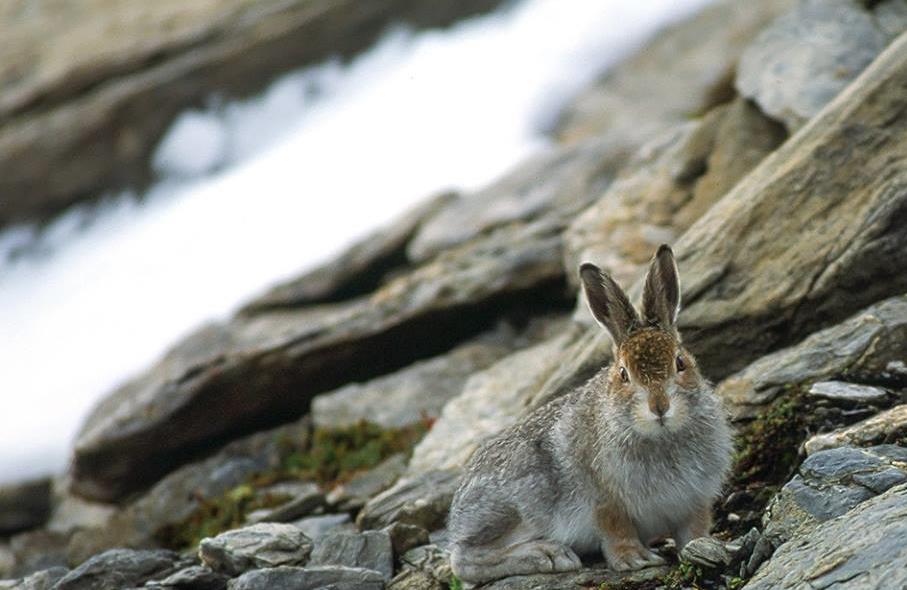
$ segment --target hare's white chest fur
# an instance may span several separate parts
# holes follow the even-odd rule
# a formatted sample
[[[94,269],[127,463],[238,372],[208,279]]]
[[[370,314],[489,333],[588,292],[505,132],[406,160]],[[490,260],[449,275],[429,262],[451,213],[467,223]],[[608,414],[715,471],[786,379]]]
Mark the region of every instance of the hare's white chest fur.
[[[691,516],[696,507],[707,505],[719,495],[730,458],[731,435],[724,422],[691,420],[690,427],[677,432],[634,442],[633,446],[638,452],[629,452],[617,442],[627,435],[604,428],[594,440],[582,431],[588,420],[581,408],[590,406],[578,403],[562,413],[551,430],[551,438],[569,463],[563,467],[572,476],[568,479],[575,487],[560,496],[552,518],[552,538],[583,551],[593,551],[601,539],[601,532],[596,520],[596,508],[604,503],[616,502],[624,508],[635,525],[641,541],[645,543],[674,535]],[[581,458],[590,454],[595,457],[588,465]],[[710,403],[705,403],[708,412],[717,411]],[[593,396],[590,390],[576,395]],[[595,448],[582,449],[588,445]]]

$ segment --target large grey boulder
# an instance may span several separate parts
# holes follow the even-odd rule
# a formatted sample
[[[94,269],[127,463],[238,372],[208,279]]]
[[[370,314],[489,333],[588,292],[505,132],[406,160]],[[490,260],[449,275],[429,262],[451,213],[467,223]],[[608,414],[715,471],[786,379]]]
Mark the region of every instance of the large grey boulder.
[[[766,158],[685,232],[674,246],[683,283],[684,308],[679,317],[679,329],[708,377],[722,379],[772,350],[790,344],[819,329],[838,322],[871,303],[907,291],[907,226],[900,222],[907,213],[907,112],[900,108],[907,96],[901,82],[907,74],[907,37],[901,35],[864,72],[804,127]],[[610,357],[610,341],[601,329],[593,328],[565,354],[563,366],[545,385],[540,400],[558,396],[594,374]],[[630,292],[637,297],[643,287],[639,281]]]
[[[366,569],[380,572],[385,581],[389,581],[393,574],[394,555],[389,533],[385,531],[367,531],[359,533],[347,532],[330,533],[319,539],[316,543],[309,562],[310,566],[332,565]]]
[[[815,528],[820,523],[844,514],[859,504],[897,485],[907,482],[907,449],[889,444],[865,449],[844,447],[818,452],[808,457],[800,466],[797,474],[782,489],[769,505],[763,518],[764,534],[776,546]]]
[[[842,322],[812,334],[799,343],[764,356],[720,383],[717,391],[734,417],[741,418],[752,417],[786,390],[789,385],[829,379],[845,374],[858,376],[885,377],[899,377],[891,374],[907,356],[907,296],[900,295],[869,306]]]
[[[0,485],[0,535],[6,535],[39,526],[45,523],[50,516],[52,505],[52,484],[48,477],[29,481]]]
[[[846,588],[854,590],[901,588],[907,585],[907,485],[899,485],[878,496],[867,501],[841,516],[824,522],[808,533],[801,535],[782,545],[745,586],[746,590],[776,590],[814,588]]]
[[[124,549],[115,549],[96,555],[58,580],[53,587],[54,590],[120,590],[143,585],[146,581],[164,578],[181,568],[183,564],[179,560],[179,556],[174,552],[159,550],[147,550],[139,551]]]
[[[711,4],[688,19],[664,29],[639,49],[605,73],[600,80],[581,92],[565,109],[553,131],[561,141],[570,142],[598,135],[607,135],[614,141],[620,141],[629,149],[634,149],[670,128],[734,97],[733,78],[736,65],[743,51],[753,39],[772,19],[788,10],[793,4],[793,0],[772,0],[756,2],[739,2],[735,0],[724,0]]]
[[[849,426],[830,432],[813,435],[803,444],[807,454],[812,454],[820,451],[849,445],[856,446],[863,446],[882,443],[897,443],[902,444],[907,438],[907,404],[900,404]]]
[[[0,192],[4,197],[0,224],[53,214],[73,202],[94,196],[115,186],[147,180],[149,154],[175,116],[214,93],[246,94],[259,89],[277,74],[336,55],[350,55],[370,45],[388,25],[402,21],[421,27],[445,25],[467,15],[489,10],[497,4],[496,0],[434,1],[430,8],[411,0],[383,0],[364,4],[349,0],[236,0],[195,2],[189,9],[183,1],[75,0],[64,5],[14,2],[0,5],[0,45],[6,49],[0,75]]]
[[[564,287],[558,222],[541,221],[508,226],[442,255],[387,283],[371,295],[343,303],[237,317],[226,323],[207,325],[174,347],[160,362],[104,399],[89,416],[75,444],[72,474],[74,491],[87,497],[110,501],[151,483],[184,460],[188,453],[213,441],[295,418],[306,411],[313,396],[350,382],[364,380],[393,371],[413,361],[429,357],[487,329],[492,322],[516,309],[522,314],[564,305]]]
[[[252,569],[302,565],[307,562],[312,551],[312,542],[299,528],[290,524],[276,523],[261,523],[225,532],[215,537],[203,539],[199,545],[198,555],[202,562],[213,570],[232,576],[235,576]]]
[[[228,590],[316,590],[321,589],[342,590],[383,590],[385,581],[379,572],[358,568],[350,568],[339,566],[326,566],[303,568],[282,567],[249,571],[228,583]]]
[[[795,131],[816,114],[868,66],[893,38],[907,27],[903,17],[907,12],[902,2],[885,1],[881,17],[859,0],[799,0],[793,10],[779,17],[757,36],[741,55],[735,86],[743,96],[754,99],[765,112],[784,123],[791,132]]]

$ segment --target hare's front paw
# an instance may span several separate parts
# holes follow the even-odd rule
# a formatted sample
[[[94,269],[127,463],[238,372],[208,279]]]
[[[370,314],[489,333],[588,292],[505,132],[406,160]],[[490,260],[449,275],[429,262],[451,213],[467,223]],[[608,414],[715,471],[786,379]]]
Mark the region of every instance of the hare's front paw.
[[[543,541],[530,544],[527,547],[528,558],[535,562],[534,564],[538,572],[564,572],[573,571],[581,568],[582,564],[580,559],[572,549],[562,544],[552,542]]]
[[[640,544],[633,544],[613,549],[615,550],[605,550],[604,553],[609,565],[614,571],[625,571],[636,570],[651,566],[662,565],[666,563],[665,559],[653,551]]]

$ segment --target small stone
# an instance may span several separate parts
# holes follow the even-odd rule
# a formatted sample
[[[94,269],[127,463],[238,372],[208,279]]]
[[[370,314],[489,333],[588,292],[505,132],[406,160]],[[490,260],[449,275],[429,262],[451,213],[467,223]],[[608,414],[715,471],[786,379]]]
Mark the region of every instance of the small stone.
[[[746,534],[735,540],[733,544],[735,547],[732,551],[732,558],[731,565],[740,565],[744,566],[752,554],[759,540],[762,536],[757,528],[752,527]]]
[[[305,564],[312,550],[312,541],[297,527],[289,524],[275,523],[260,523],[251,526],[226,532],[216,537],[203,539],[199,546],[199,557],[203,563],[215,571],[234,576],[251,569],[273,567],[284,565],[300,565]]]
[[[681,549],[680,556],[684,561],[709,569],[715,569],[722,568],[728,565],[732,562],[732,555],[721,541],[710,537],[700,537],[692,540]]]
[[[768,538],[761,535],[758,539],[748,560],[745,567],[745,577],[753,575],[762,563],[771,557],[774,551],[774,546]]]
[[[856,403],[874,403],[884,401],[887,396],[887,392],[879,387],[849,383],[838,381],[821,381],[813,384],[808,391],[809,395],[826,399],[837,402],[842,401]]]
[[[422,545],[426,545],[430,543],[429,532],[424,528],[414,525],[404,523],[396,522],[382,530],[389,533],[395,556],[401,556],[409,550]]]
[[[275,568],[252,570],[229,582],[228,590],[314,590],[319,589],[342,590],[382,590],[384,586],[384,577],[378,572],[364,569],[333,566],[309,567],[305,568],[281,566]]]
[[[449,552],[433,544],[416,547],[407,552],[401,557],[401,561],[405,564],[429,574],[434,579],[446,584],[449,584],[453,576],[450,564]]]
[[[385,531],[367,531],[360,533],[330,533],[321,538],[316,544],[311,556],[310,565],[314,566],[325,565],[343,566],[377,571],[381,573],[385,581],[389,581],[393,574],[393,551],[390,534]]]
[[[386,587],[389,590],[443,590],[447,587],[426,572],[416,569],[410,567],[406,567],[396,575]]]
[[[175,552],[160,550],[137,551],[128,549],[114,549],[95,556],[64,576],[53,586],[53,590],[120,590],[127,587],[139,586],[148,581],[168,576],[181,566],[177,565],[179,557]]]
[[[64,567],[54,567],[46,570],[39,571],[28,576],[21,580],[13,580],[0,582],[0,589],[5,590],[49,590],[70,571]]]
[[[311,514],[326,504],[325,495],[316,484],[308,482],[286,482],[264,489],[263,493],[279,496],[283,495],[290,496],[290,500],[273,508],[253,512],[247,519],[249,523],[270,522],[288,522]]]
[[[818,452],[848,445],[862,446],[889,441],[907,433],[907,404],[901,404],[879,413],[866,419],[841,429],[828,433],[817,434],[807,440],[804,446],[807,454],[812,455]]]
[[[207,567],[195,565],[181,570],[162,580],[149,582],[145,586],[151,588],[186,590],[223,590],[226,586],[229,578],[225,575],[218,573]]]

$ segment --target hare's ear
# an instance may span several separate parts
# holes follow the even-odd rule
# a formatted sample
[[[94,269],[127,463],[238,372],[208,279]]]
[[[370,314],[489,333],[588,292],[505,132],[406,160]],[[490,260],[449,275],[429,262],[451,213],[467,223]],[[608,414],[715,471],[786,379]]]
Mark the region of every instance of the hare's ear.
[[[580,267],[580,276],[589,307],[596,320],[609,331],[616,346],[620,345],[626,338],[631,330],[638,324],[638,317],[626,294],[616,282],[606,273],[593,264],[584,262]]]
[[[652,261],[645,280],[642,310],[644,319],[647,324],[656,325],[665,330],[673,330],[676,322],[680,304],[680,289],[678,272],[672,249],[663,243],[657,251]]]

